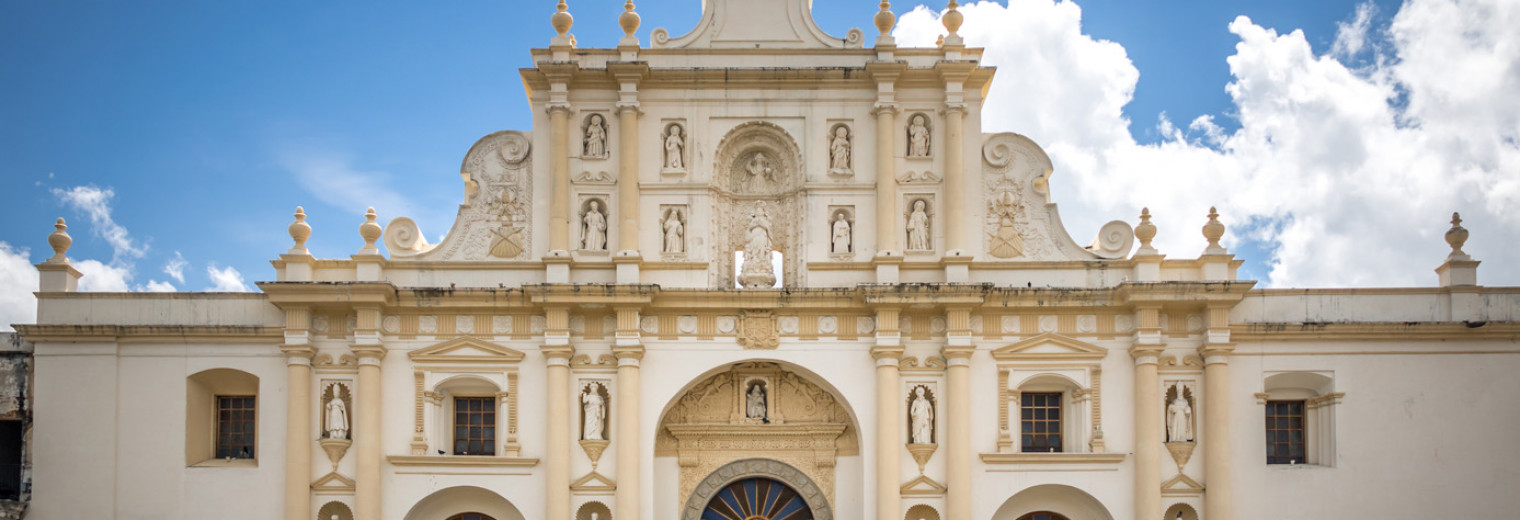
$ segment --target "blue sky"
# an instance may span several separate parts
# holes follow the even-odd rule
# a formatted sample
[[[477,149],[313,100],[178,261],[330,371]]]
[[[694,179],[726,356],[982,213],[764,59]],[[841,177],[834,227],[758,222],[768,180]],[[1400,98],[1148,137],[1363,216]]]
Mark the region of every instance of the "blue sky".
[[[55,216],[68,218],[75,244],[69,255],[128,269],[132,287],[167,281],[182,291],[215,287],[206,266],[233,267],[250,283],[274,277],[268,262],[290,246],[285,227],[295,206],[304,204],[315,232],[310,245],[318,257],[346,257],[361,245],[356,231],[365,206],[375,205],[385,220],[402,213],[417,218],[432,242],[447,229],[460,196],[457,164],[478,137],[500,129],[531,129],[518,68],[528,66],[529,49],[547,45],[554,1],[461,1],[453,2],[6,2],[0,5],[0,212],[0,240],[38,262],[50,255],[45,239]],[[1138,144],[1163,146],[1170,137],[1157,127],[1162,112],[1180,127],[1205,114],[1226,134],[1239,131],[1239,105],[1225,89],[1235,78],[1227,61],[1244,37],[1230,26],[1240,15],[1283,36],[1299,29],[1315,55],[1331,53],[1339,26],[1355,18],[1359,2],[1314,0],[1147,1],[1083,0],[1080,29],[1089,39],[1119,44],[1140,75],[1123,113]],[[615,46],[621,0],[571,1],[581,47]],[[858,26],[872,36],[873,0],[816,0],[815,16],[826,31],[838,35]],[[642,41],[658,26],[680,35],[696,24],[700,0],[642,2]],[[89,220],[84,204],[66,202],[68,191],[81,186],[110,190],[109,217],[121,230],[114,242],[103,236],[110,226]],[[1242,240],[1238,252],[1246,256],[1248,277],[1267,278],[1275,242]],[[1400,2],[1371,2],[1374,33],[1400,11]],[[1372,66],[1380,54],[1362,51],[1338,58],[1351,70]],[[188,265],[181,282],[162,270],[179,253]],[[1198,147],[1214,147],[1194,128],[1182,139]],[[1108,204],[1127,212],[1104,216],[1134,221],[1132,205]],[[919,4],[897,1],[893,9],[902,16]],[[1071,230],[1083,243],[1096,228]],[[312,179],[315,172],[337,173],[324,183]],[[1444,253],[1437,248],[1426,263],[1432,269]],[[1050,148],[1051,140],[1032,131],[1029,135]],[[1265,216],[1268,226],[1292,215]],[[1018,73],[1005,65],[999,75]]]

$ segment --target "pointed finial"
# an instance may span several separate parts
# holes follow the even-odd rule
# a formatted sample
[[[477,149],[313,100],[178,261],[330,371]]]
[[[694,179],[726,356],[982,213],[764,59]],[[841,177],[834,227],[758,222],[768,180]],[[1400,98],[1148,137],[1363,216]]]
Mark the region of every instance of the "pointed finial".
[[[1220,240],[1224,235],[1226,228],[1218,219],[1219,215],[1216,208],[1211,206],[1208,217],[1208,222],[1203,226],[1202,231],[1205,237],[1209,241],[1208,246],[1207,253],[1212,253],[1223,252],[1223,248],[1220,244]]]
[[[560,36],[566,36],[570,30],[573,24],[573,17],[568,11],[568,7],[565,0],[559,0],[556,8],[556,12],[551,18],[551,24]]]
[[[883,36],[888,36],[895,25],[896,19],[895,15],[891,10],[890,1],[884,0],[880,4],[880,11],[875,15],[874,20],[875,25]]]
[[[294,246],[289,250],[289,254],[300,255],[310,254],[305,245],[312,232],[311,226],[306,223],[306,216],[303,207],[298,206],[294,214],[295,220],[288,228],[289,233],[294,242]]]
[[[56,264],[67,263],[66,253],[72,243],[72,239],[66,231],[68,227],[65,222],[64,218],[60,217],[55,224],[55,231],[49,234],[48,238],[48,242],[55,253],[47,262]]]
[[[632,0],[627,0],[624,6],[625,11],[619,16],[619,24],[624,31],[627,38],[632,38],[640,26],[641,18],[635,11],[635,5]]]
[[[381,226],[377,223],[377,215],[373,207],[369,207],[365,216],[366,220],[359,228],[359,232],[365,243],[364,247],[360,249],[359,254],[378,254],[379,251],[375,244],[378,239],[382,236],[383,230]]]
[[[1459,213],[1454,212],[1451,221],[1452,227],[1445,233],[1445,238],[1452,249],[1451,257],[1461,257],[1466,255],[1462,248],[1469,237],[1469,232],[1461,226],[1462,220]]]
[[[949,32],[949,36],[953,37],[958,36],[958,30],[962,25],[964,21],[964,15],[958,11],[958,3],[954,0],[950,0],[947,6],[948,10],[942,17],[942,22],[944,26]]]
[[[1154,251],[1151,243],[1157,233],[1157,228],[1151,221],[1151,216],[1148,207],[1142,209],[1140,216],[1140,222],[1135,229],[1135,235],[1141,242],[1141,251]]]

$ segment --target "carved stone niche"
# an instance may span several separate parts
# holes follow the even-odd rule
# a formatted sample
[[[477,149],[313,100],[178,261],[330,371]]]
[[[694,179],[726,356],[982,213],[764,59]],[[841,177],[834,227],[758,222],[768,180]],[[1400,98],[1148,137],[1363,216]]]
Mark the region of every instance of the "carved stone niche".
[[[663,416],[656,440],[656,457],[677,456],[680,470],[679,497],[688,497],[702,479],[723,465],[749,458],[764,458],[786,463],[801,471],[818,484],[832,501],[834,491],[834,469],[837,457],[859,455],[859,443],[857,431],[844,404],[828,391],[774,363],[752,362],[737,365],[730,370],[707,378],[689,389]],[[746,415],[747,395],[757,385],[765,385],[767,416],[763,421]]]

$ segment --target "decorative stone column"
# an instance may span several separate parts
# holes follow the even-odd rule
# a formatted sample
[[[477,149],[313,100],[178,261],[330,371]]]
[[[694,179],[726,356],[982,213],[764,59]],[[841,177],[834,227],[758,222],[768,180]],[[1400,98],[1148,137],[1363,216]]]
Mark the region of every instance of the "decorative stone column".
[[[876,187],[876,252],[900,250],[899,241],[899,223],[900,219],[897,215],[897,183],[895,143],[898,107],[895,103],[878,103],[875,110],[877,124],[876,155],[877,172]],[[891,82],[886,82],[883,88],[890,89]]]
[[[904,427],[901,417],[902,402],[898,399],[900,383],[899,365],[903,352],[898,327],[900,311],[896,308],[878,308],[877,313],[877,342],[870,352],[876,363],[876,450],[877,520],[898,520],[901,513],[900,455],[902,448],[901,432]]]
[[[378,309],[359,310],[359,326],[356,332],[356,344],[351,347],[358,358],[357,390],[358,396],[356,427],[352,432],[356,461],[355,520],[380,520],[382,491],[381,482],[381,442],[382,436],[381,407],[381,362],[387,350],[378,340],[378,335],[360,342],[365,330],[367,315],[370,323],[378,323]]]
[[[607,66],[617,79],[620,85],[619,98],[616,108],[619,119],[619,171],[617,181],[618,195],[619,251],[640,250],[639,237],[640,203],[639,180],[639,134],[638,123],[641,112],[637,91],[639,82],[649,71],[648,63],[636,62],[632,63],[612,63]],[[630,2],[621,22],[629,22],[632,6]],[[632,14],[631,19],[631,29],[637,29],[637,14]],[[638,42],[635,38],[633,45],[636,52]],[[625,23],[625,30],[630,29],[629,25]],[[630,31],[626,38],[633,38]]]
[[[311,363],[314,352],[308,341],[309,310],[304,308],[286,309],[285,344],[280,347],[287,361],[286,448],[285,520],[306,520],[311,512],[310,474],[311,458]]]
[[[546,502],[545,509],[547,520],[571,520],[570,473],[572,408],[576,406],[571,400],[569,361],[575,351],[569,344],[568,308],[548,308],[546,312],[545,346],[541,349],[547,360],[547,403],[545,491]],[[627,399],[619,398],[620,402]]]
[[[617,520],[638,520],[641,514],[640,457],[641,439],[639,425],[640,421],[641,385],[640,363],[644,353],[638,328],[639,312],[635,307],[618,309],[616,343],[613,349],[618,359],[617,380],[617,410],[616,445],[617,453],[615,509]]]
[[[1230,457],[1233,452],[1230,434],[1229,358],[1235,348],[1230,339],[1228,316],[1230,306],[1219,304],[1208,307],[1208,342],[1199,350],[1204,359],[1204,432],[1203,440],[1205,455],[1205,518],[1212,520],[1230,520],[1233,516],[1233,483]]]
[[[970,362],[975,350],[971,342],[971,332],[969,324],[969,308],[952,308],[947,312],[948,336],[943,352],[947,360],[947,381],[948,391],[946,396],[947,420],[943,443],[947,446],[947,520],[971,520],[973,492],[972,485],[972,464],[970,404]]]
[[[946,124],[945,167],[946,171],[945,180],[946,201],[940,214],[946,216],[946,251],[965,250],[965,220],[968,213],[965,197],[964,146],[964,117],[967,109],[964,104],[948,104],[945,110]]]
[[[552,181],[552,191],[550,203],[549,246],[550,251],[569,251],[570,224],[569,153],[569,117],[571,109],[568,103],[557,103],[549,105],[550,123],[550,158]]]
[[[1134,362],[1134,376],[1135,472],[1134,486],[1135,500],[1135,512],[1133,518],[1140,519],[1158,518],[1162,514],[1160,480],[1160,452],[1162,445],[1160,417],[1162,397],[1159,392],[1158,365],[1161,348],[1155,346],[1136,344],[1131,351]]]

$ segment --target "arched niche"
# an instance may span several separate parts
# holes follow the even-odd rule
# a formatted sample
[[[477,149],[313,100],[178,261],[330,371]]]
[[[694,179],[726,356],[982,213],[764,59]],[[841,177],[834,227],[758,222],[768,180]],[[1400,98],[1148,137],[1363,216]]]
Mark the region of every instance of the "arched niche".
[[[724,465],[737,461],[758,458],[782,462],[805,474],[832,500],[837,458],[860,455],[859,425],[848,403],[820,377],[800,367],[777,362],[753,360],[722,366],[697,377],[669,401],[662,412],[655,440],[655,457],[676,457],[679,470],[678,496],[683,500],[691,495],[703,478]],[[757,418],[747,414],[747,396],[758,385],[766,392],[765,417]]]
[[[354,516],[349,506],[341,502],[333,501],[325,504],[319,509],[316,520],[353,520]]]
[[[495,492],[475,486],[458,486],[439,490],[418,501],[405,516],[403,520],[433,520],[450,518],[462,513],[478,513],[487,515],[496,520],[524,520],[524,517],[512,503]]]
[[[1191,505],[1180,503],[1170,506],[1163,515],[1161,520],[1198,520],[1199,516],[1195,509]]]
[[[735,252],[744,250],[756,215],[764,213],[772,250],[782,253],[782,286],[789,287],[801,286],[802,244],[805,234],[806,207],[802,195],[807,178],[802,154],[796,140],[779,125],[761,120],[738,124],[726,134],[718,144],[710,181],[717,193],[717,228],[713,233],[714,260],[710,277],[715,287],[735,287]]]
[[[242,396],[252,396],[255,403],[255,436],[252,460],[232,461],[250,464],[257,460],[259,441],[256,428],[261,424],[258,417],[259,378],[251,373],[229,368],[216,368],[199,372],[188,377],[186,381],[186,412],[185,437],[186,465],[193,465],[214,462],[218,430],[217,397]]]
[[[992,520],[1016,520],[1032,512],[1047,511],[1057,513],[1072,520],[1113,520],[1113,516],[1101,502],[1085,491],[1069,486],[1054,484],[1032,486],[1011,496],[993,515]]]
[[[731,484],[746,479],[759,478],[779,482],[794,491],[806,504],[811,511],[813,520],[833,520],[833,512],[827,493],[804,472],[786,463],[765,458],[753,458],[734,461],[720,466],[706,476],[689,495],[681,514],[681,520],[701,520],[706,516],[702,514],[712,500]]]

